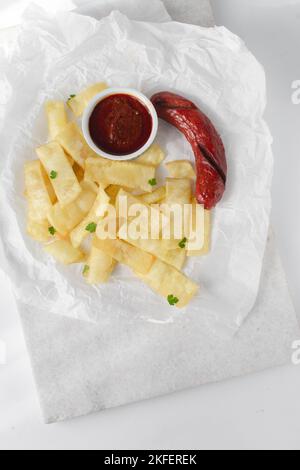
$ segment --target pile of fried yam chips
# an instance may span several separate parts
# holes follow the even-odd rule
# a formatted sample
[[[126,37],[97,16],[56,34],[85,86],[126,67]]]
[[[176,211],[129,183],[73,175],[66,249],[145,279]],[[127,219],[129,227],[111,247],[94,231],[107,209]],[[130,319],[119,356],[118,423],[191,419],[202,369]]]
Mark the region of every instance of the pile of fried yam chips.
[[[166,156],[156,143],[144,154],[133,161],[112,161],[98,156],[87,144],[77,123],[91,99],[107,87],[106,83],[98,83],[76,95],[71,95],[67,103],[69,111],[63,101],[50,101],[46,103],[49,134],[49,142],[36,150],[38,159],[25,163],[25,194],[28,202],[27,223],[27,231],[31,238],[44,244],[45,251],[54,257],[58,263],[66,265],[82,262],[83,276],[87,283],[94,285],[108,282],[118,263],[128,266],[134,274],[172,305],[181,308],[185,307],[197,293],[199,287],[182,273],[187,256],[202,256],[208,253],[210,242],[210,213],[204,210],[204,244],[200,250],[188,250],[188,237],[181,240],[147,239],[132,239],[124,234],[120,219],[116,238],[112,239],[99,236],[105,223],[106,214],[102,207],[113,205],[118,213],[120,198],[127,196],[128,205],[138,203],[150,207],[161,207],[157,204],[190,204],[193,208],[197,205],[193,195],[195,175],[194,168],[188,160],[174,161],[165,164],[169,176],[163,186],[158,187],[156,177],[157,170]]]

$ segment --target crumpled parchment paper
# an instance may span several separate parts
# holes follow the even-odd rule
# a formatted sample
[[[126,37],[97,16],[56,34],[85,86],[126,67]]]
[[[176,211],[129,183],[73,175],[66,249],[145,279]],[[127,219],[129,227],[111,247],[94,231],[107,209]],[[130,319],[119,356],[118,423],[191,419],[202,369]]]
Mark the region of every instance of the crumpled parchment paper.
[[[99,21],[71,13],[63,13],[50,17],[41,12],[31,11],[21,29],[16,50],[8,55],[0,51],[0,125],[1,139],[0,234],[7,262],[6,270],[11,278],[17,298],[34,308],[41,308],[50,312],[90,321],[105,320],[113,315],[126,317],[128,321],[143,320],[158,322],[175,321],[179,317],[197,312],[200,321],[208,322],[214,328],[223,326],[232,332],[236,331],[253,307],[258,290],[269,224],[272,166],[271,137],[263,118],[265,106],[265,76],[262,68],[240,39],[224,28],[207,28],[172,22],[162,24],[131,21],[119,12],[113,12],[110,16]],[[184,271],[202,286],[199,294],[187,308],[181,311],[171,308],[124,267],[119,269],[106,286],[90,287],[83,282],[80,266],[61,267],[45,254],[40,244],[30,240],[26,234],[26,203],[24,198],[23,165],[25,161],[35,158],[35,148],[47,140],[47,132],[43,106],[46,99],[67,99],[69,95],[94,82],[105,80],[112,86],[133,87],[141,90],[148,95],[161,90],[176,91],[194,100],[212,120],[221,134],[226,148],[229,170],[227,193],[213,214],[213,241],[211,254],[203,258],[189,260]],[[168,159],[193,158],[191,150],[182,136],[170,127],[161,123],[158,140],[167,151]]]

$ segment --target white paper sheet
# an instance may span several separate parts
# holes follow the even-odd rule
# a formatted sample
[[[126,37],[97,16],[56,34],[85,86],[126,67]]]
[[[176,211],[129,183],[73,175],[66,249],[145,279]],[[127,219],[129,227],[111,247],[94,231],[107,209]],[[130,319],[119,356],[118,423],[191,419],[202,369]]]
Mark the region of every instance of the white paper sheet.
[[[91,0],[88,2],[80,0],[73,0],[73,3],[79,7],[75,11],[81,14],[90,16],[94,18],[99,19],[109,15],[113,10],[117,10],[124,14],[129,18],[134,20],[150,22],[162,22],[171,21],[171,19],[161,0],[152,0],[148,2],[146,8],[144,2],[133,0]]]
[[[23,26],[18,48],[11,57],[1,57],[0,88],[0,130],[3,137],[0,145],[2,158],[0,232],[8,264],[7,269],[13,281],[17,297],[32,307],[45,309],[50,312],[87,320],[105,320],[113,315],[126,317],[128,321],[141,320],[168,322],[197,312],[201,321],[209,322],[213,327],[223,325],[234,331],[238,328],[253,306],[257,295],[269,222],[270,202],[270,185],[272,173],[271,137],[262,117],[265,106],[265,77],[261,67],[239,39],[224,28],[202,28],[179,23],[153,24],[131,21],[118,12],[100,21],[70,13],[37,19],[31,11],[31,19]],[[212,253],[203,259],[189,261],[185,272],[201,284],[201,291],[189,307],[181,312],[171,308],[123,268],[118,270],[109,284],[104,287],[91,288],[83,284],[80,267],[63,268],[56,265],[43,251],[41,247],[26,236],[23,172],[23,162],[34,158],[34,148],[46,140],[46,127],[43,115],[43,103],[48,98],[65,98],[88,84],[105,78],[111,86],[134,86],[147,94],[166,89],[184,94],[196,101],[215,123],[224,140],[229,164],[229,181],[225,198],[215,211]],[[165,125],[161,125],[159,139],[168,151],[168,159],[187,157],[193,159],[191,150],[180,134]]]

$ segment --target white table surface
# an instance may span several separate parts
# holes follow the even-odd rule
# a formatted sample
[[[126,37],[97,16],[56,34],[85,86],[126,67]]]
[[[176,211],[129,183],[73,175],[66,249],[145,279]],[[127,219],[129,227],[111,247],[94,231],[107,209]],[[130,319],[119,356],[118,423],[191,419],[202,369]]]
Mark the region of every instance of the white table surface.
[[[36,393],[19,321],[8,281],[0,273],[0,293],[2,304],[0,320],[0,337],[7,345],[7,364],[0,366],[0,449],[135,449],[139,448],[206,449],[300,449],[299,435],[300,431],[300,366],[289,366],[218,384],[210,385],[91,416],[65,423],[48,426],[41,424]],[[291,83],[300,78],[298,65],[300,30],[300,0],[216,0],[212,0],[218,25],[224,24],[245,39],[248,45],[267,69],[269,97],[267,117],[275,139],[274,150],[276,160],[273,190],[273,222],[297,312],[300,312],[300,294],[298,286],[300,275],[300,224],[297,220],[298,211],[296,205],[300,195],[298,180],[300,173],[300,160],[298,156],[300,145],[300,106],[293,105],[291,99]],[[13,12],[9,20],[12,24],[18,10],[12,11],[14,4],[18,7],[27,2],[15,0],[2,0],[0,8],[1,23],[5,13]]]

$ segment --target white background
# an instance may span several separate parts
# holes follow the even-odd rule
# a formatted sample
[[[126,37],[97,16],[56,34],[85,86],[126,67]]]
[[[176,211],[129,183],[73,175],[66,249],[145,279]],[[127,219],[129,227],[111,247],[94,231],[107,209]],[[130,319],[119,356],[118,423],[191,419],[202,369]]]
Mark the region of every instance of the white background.
[[[0,338],[6,342],[8,351],[7,364],[0,367],[0,449],[136,449],[140,448],[151,449],[300,449],[300,366],[289,366],[243,378],[180,393],[64,423],[48,426],[41,424],[39,407],[23,338],[9,284],[0,273],[0,295],[1,301]],[[293,105],[291,99],[293,80],[300,80],[300,0],[212,0],[218,25],[223,24],[242,37],[266,68],[268,83],[268,101],[267,118],[274,136],[275,172],[273,188],[273,222],[296,309],[300,313],[300,229],[298,203],[300,199],[300,105]],[[15,23],[26,0],[0,0],[0,28]],[[51,4],[53,8],[61,2],[52,0]]]

